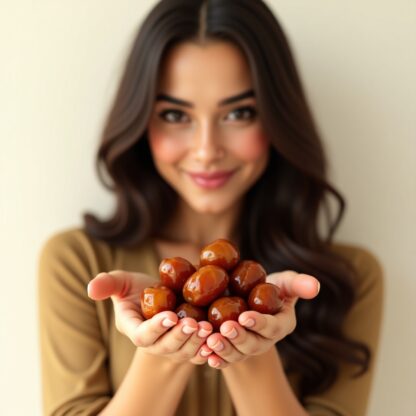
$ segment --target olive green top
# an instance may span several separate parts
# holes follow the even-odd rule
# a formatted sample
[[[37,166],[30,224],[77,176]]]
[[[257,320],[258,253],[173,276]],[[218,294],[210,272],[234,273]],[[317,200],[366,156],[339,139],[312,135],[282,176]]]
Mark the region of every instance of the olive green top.
[[[113,309],[111,299],[96,302],[87,297],[87,283],[100,272],[118,269],[141,272],[158,277],[158,259],[153,243],[149,241],[134,248],[115,248],[103,242],[90,238],[82,229],[71,229],[60,232],[49,238],[44,245],[40,256],[38,277],[41,361],[44,415],[95,415],[104,408],[120,385],[127,371],[136,348],[128,338],[120,333],[115,326]],[[345,328],[348,335],[367,344],[374,355],[377,350],[382,308],[382,270],[376,258],[367,249],[337,244],[333,249],[352,261],[359,271],[358,294],[357,300],[346,320]],[[373,361],[369,371],[359,378],[353,379],[349,376],[353,369],[346,365],[342,366],[337,381],[326,393],[306,398],[306,408],[311,415],[365,416],[374,369]],[[221,372],[206,365],[195,367],[176,414],[182,416],[229,416],[236,415]],[[296,394],[296,381],[291,377],[290,382]]]

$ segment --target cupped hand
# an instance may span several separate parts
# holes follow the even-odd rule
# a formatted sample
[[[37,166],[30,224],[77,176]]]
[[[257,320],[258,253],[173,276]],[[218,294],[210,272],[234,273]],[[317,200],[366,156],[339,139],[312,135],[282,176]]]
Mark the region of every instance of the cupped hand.
[[[212,332],[212,325],[206,321],[197,322],[191,318],[179,319],[177,315],[171,311],[160,312],[148,320],[143,319],[140,309],[140,294],[144,288],[159,283],[156,279],[142,273],[136,273],[118,270],[107,273],[101,273],[91,280],[88,286],[88,296],[95,301],[111,298],[114,308],[116,328],[130,339],[135,346],[143,349],[148,353],[156,355],[166,356],[177,362],[189,361],[195,364],[205,364],[211,351],[206,345],[207,338]]]
[[[319,292],[319,281],[312,276],[291,271],[285,271],[268,275],[266,281],[276,285],[281,289],[280,295],[283,301],[281,310],[275,315],[262,314],[255,311],[248,311],[241,313],[237,321],[225,321],[220,328],[220,333],[214,333],[207,338],[207,346],[214,352],[208,356],[208,363],[212,368],[222,369],[233,363],[246,359],[251,356],[259,355],[264,353],[289,334],[294,331],[296,324],[295,304],[299,298],[310,299],[316,297]]]

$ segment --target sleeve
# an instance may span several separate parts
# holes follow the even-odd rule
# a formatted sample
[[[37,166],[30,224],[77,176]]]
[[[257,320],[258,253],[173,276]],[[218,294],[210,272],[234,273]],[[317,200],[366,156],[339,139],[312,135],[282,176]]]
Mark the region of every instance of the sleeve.
[[[371,359],[368,372],[357,378],[352,378],[353,368],[345,363],[340,369],[339,377],[332,387],[323,394],[307,397],[305,403],[309,415],[314,416],[365,416],[371,391],[371,386],[374,374],[382,316],[383,292],[383,270],[377,259],[371,252],[361,248],[353,248],[353,262],[359,272],[359,282],[357,299],[346,319],[345,326],[345,334],[355,340],[365,343],[371,351]]]
[[[103,338],[98,316],[100,306],[88,298],[86,290],[88,282],[98,273],[98,266],[89,240],[81,232],[66,231],[49,238],[42,248],[39,259],[38,282],[39,340],[40,344],[43,405],[45,415],[95,415],[106,406],[111,397],[111,390],[106,362],[107,358],[107,349]]]

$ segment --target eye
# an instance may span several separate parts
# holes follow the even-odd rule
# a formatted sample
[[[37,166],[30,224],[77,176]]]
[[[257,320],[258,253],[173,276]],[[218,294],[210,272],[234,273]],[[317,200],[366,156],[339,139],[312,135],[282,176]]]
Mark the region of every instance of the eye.
[[[246,121],[252,120],[256,117],[257,113],[254,107],[252,106],[247,106],[239,108],[238,108],[234,110],[227,114],[226,119],[233,121],[241,121],[239,120]]]
[[[189,119],[188,117],[183,111],[179,110],[167,109],[169,110],[165,110],[160,113],[159,112],[159,117],[163,119],[165,121],[169,123],[182,123],[188,121]]]

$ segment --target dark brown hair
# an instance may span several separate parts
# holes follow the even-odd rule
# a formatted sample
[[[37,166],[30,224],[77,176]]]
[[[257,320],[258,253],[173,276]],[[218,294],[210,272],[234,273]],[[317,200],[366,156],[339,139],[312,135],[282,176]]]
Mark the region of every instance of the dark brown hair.
[[[333,235],[343,215],[346,202],[328,181],[326,156],[311,115],[287,40],[275,17],[261,0],[163,0],[156,5],[142,24],[127,61],[125,71],[104,129],[97,160],[98,173],[103,184],[115,194],[117,201],[115,213],[109,220],[103,221],[90,214],[85,214],[85,229],[89,235],[115,245],[131,246],[158,235],[174,210],[178,195],[159,175],[154,166],[147,139],[146,129],[156,92],[158,74],[164,54],[176,43],[187,40],[202,42],[209,40],[229,41],[241,48],[250,63],[259,116],[271,144],[269,163],[263,175],[246,195],[243,211],[238,225],[241,232],[241,247],[242,257],[257,259],[270,272],[290,269],[314,275],[321,281],[321,292],[315,300],[297,302],[297,326],[294,332],[276,345],[288,371],[300,375],[300,397],[326,390],[336,379],[341,361],[357,365],[357,376],[367,370],[370,357],[369,348],[343,335],[341,326],[354,301],[354,268],[331,249]],[[321,212],[325,214],[327,229],[320,233],[318,225]],[[332,218],[329,201],[330,195],[338,205],[338,213]],[[102,168],[106,171],[113,183],[105,183]]]

